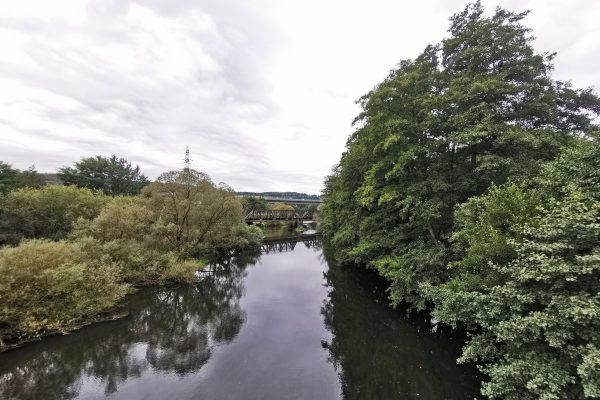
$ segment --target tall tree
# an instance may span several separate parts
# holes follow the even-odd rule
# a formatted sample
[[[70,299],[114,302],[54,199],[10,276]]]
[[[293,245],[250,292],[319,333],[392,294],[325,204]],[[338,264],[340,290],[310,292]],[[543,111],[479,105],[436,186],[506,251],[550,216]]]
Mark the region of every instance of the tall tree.
[[[550,77],[552,54],[536,54],[532,48],[530,30],[520,23],[528,13],[514,13],[498,8],[492,16],[485,16],[483,6],[478,2],[468,6],[450,19],[449,37],[437,44],[428,46],[415,60],[405,60],[380,84],[359,101],[364,111],[356,118],[357,130],[350,136],[339,166],[328,180],[322,209],[324,230],[338,250],[339,259],[371,265],[392,282],[391,297],[394,302],[406,300],[425,306],[418,288],[425,283],[435,284],[447,280],[446,264],[454,258],[448,243],[454,226],[454,208],[468,198],[482,193],[491,185],[535,175],[542,163],[553,158],[564,145],[586,136],[593,127],[590,119],[600,111],[600,101],[590,89],[578,90]]]
[[[59,169],[58,176],[65,184],[97,190],[101,190],[108,195],[130,195],[139,194],[142,188],[148,184],[149,180],[140,171],[139,165],[134,167],[125,159],[113,155],[109,158],[99,156],[84,158],[75,163],[74,167],[64,167]]]
[[[243,224],[243,208],[234,191],[225,185],[217,187],[206,174],[192,169],[185,169],[181,171],[172,171],[161,174],[157,180],[144,189],[143,195],[149,198],[147,207],[157,215],[158,220],[153,226],[155,237],[159,238],[160,245],[170,250],[175,250],[187,256],[198,256],[208,249],[215,248],[221,243],[227,241],[236,226]]]
[[[24,171],[13,168],[10,164],[0,161],[0,194],[9,192],[12,190],[24,187],[39,187],[44,185],[45,181],[41,175],[36,171],[34,165]]]
[[[6,193],[18,187],[19,187],[19,176],[20,170],[13,168],[10,164],[0,161],[0,193]]]

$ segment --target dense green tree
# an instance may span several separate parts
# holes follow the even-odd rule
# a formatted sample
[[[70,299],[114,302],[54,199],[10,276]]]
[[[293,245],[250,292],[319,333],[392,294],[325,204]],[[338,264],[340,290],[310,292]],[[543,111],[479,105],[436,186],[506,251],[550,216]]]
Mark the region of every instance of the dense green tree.
[[[267,202],[264,198],[258,197],[248,196],[244,196],[240,200],[246,214],[254,210],[256,211],[269,209],[269,206]]]
[[[295,208],[291,205],[283,203],[272,203],[269,208],[272,210],[277,211],[295,211]]]
[[[477,362],[489,378],[482,391],[494,399],[580,399],[600,396],[599,321],[600,149],[592,120],[600,111],[600,100],[590,89],[576,90],[550,76],[552,55],[534,53],[529,30],[520,23],[527,13],[516,14],[499,8],[487,17],[479,1],[451,18],[450,36],[437,45],[428,47],[414,60],[406,60],[360,102],[363,109],[340,163],[326,180],[321,217],[322,228],[340,261],[369,265],[389,280],[392,302],[410,301],[418,307],[433,306],[434,316],[441,322],[470,329],[473,333],[461,360]]]
[[[44,185],[45,181],[42,176],[36,171],[34,166],[31,166],[28,170],[23,171],[13,168],[10,164],[0,161],[0,194],[6,193],[13,190],[23,187],[39,187]]]
[[[519,179],[534,176],[544,162],[553,158],[563,146],[585,137],[593,127],[590,118],[600,110],[600,100],[589,90],[577,90],[550,77],[552,55],[536,54],[531,45],[529,30],[520,23],[527,13],[517,14],[498,8],[492,16],[486,16],[480,2],[451,17],[450,36],[437,45],[428,46],[415,60],[405,60],[380,84],[360,100],[363,110],[356,120],[357,130],[350,136],[339,166],[327,180],[322,214],[323,228],[337,250],[339,259],[370,265],[391,281],[391,297],[394,302],[409,300],[421,307],[425,306],[418,289],[425,281],[435,285],[449,278],[445,267],[453,258],[450,243],[456,206],[471,197],[483,193],[491,184],[502,184],[510,178]]]
[[[99,156],[84,158],[75,163],[74,167],[64,167],[59,169],[58,177],[64,184],[87,188],[94,190],[101,190],[108,195],[130,195],[139,194],[142,188],[149,183],[148,179],[140,172],[139,166],[132,167],[132,164],[123,158],[117,158],[114,154],[109,158]]]
[[[503,399],[574,399],[600,396],[598,384],[600,380],[599,358],[600,338],[600,219],[600,142],[594,138],[567,149],[555,160],[544,167],[540,176],[518,185],[510,184],[494,188],[484,195],[473,198],[459,207],[456,214],[457,228],[453,240],[458,259],[448,268],[452,277],[447,283],[423,289],[435,305],[434,314],[437,319],[448,324],[465,326],[475,330],[463,356],[464,361],[478,361],[491,380],[483,386],[488,397]]]
[[[575,192],[566,198],[545,208],[540,216],[519,230],[520,240],[510,241],[516,252],[515,259],[505,264],[489,264],[489,268],[496,270],[504,282],[480,293],[472,292],[472,302],[468,308],[475,312],[475,319],[483,332],[475,335],[464,350],[463,359],[484,362],[483,370],[492,378],[485,384],[483,393],[494,399],[580,399],[600,396],[600,271],[600,203]]]
[[[20,170],[12,168],[10,164],[0,161],[0,193],[6,193],[18,187],[19,187],[18,177]]]

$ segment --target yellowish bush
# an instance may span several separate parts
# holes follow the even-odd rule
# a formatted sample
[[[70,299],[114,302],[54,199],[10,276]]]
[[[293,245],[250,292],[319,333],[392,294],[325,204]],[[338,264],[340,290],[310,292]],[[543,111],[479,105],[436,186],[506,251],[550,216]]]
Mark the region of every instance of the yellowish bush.
[[[0,338],[26,338],[48,331],[67,329],[85,318],[110,309],[128,292],[128,286],[120,282],[120,269],[118,264],[89,260],[78,244],[64,241],[53,242],[45,240],[28,240],[16,247],[0,249]]]

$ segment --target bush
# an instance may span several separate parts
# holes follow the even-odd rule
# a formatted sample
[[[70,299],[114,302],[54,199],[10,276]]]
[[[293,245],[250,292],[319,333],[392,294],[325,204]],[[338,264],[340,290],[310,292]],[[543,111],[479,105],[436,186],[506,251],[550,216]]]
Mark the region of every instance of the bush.
[[[49,185],[39,188],[22,188],[9,193],[0,199],[0,244],[17,244],[20,240],[30,238],[46,238],[54,240],[65,238],[72,230],[75,222],[80,218],[89,219],[96,217],[109,198],[103,195],[95,193],[88,189],[55,185]]]
[[[116,264],[90,260],[78,244],[64,241],[54,242],[43,240],[28,240],[13,248],[4,248],[0,250],[0,348],[4,338],[23,339],[49,331],[63,331],[85,318],[110,309],[128,292],[128,286],[120,282],[120,268]]]
[[[76,224],[75,237],[79,237],[88,236],[105,242],[113,240],[131,240],[142,241],[147,240],[152,231],[151,225],[155,222],[156,218],[153,212],[145,206],[145,200],[140,197],[116,197],[103,207],[99,214],[92,220],[81,220]]]
[[[90,221],[80,220],[73,236],[77,240],[90,258],[103,260],[103,262],[118,264],[121,268],[123,280],[128,283],[138,286],[143,286],[171,281],[187,282],[196,280],[195,272],[203,265],[193,260],[181,260],[174,250],[164,248],[161,244],[161,238],[156,236],[156,214],[146,206],[148,199],[137,197],[120,197],[112,200],[106,205],[95,219]]]
[[[191,282],[197,279],[195,272],[203,267],[202,263],[187,259],[180,259],[175,252],[166,252],[150,248],[146,244],[131,240],[119,239],[105,242],[88,237],[79,239],[78,243],[90,259],[97,259],[104,263],[114,264],[120,267],[121,275],[124,282],[137,286],[145,286],[175,281],[182,282]]]

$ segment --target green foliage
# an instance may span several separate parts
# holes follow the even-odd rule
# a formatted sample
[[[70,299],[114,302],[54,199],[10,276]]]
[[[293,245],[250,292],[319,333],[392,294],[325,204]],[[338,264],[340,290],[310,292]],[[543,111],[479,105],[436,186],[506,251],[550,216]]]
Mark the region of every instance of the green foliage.
[[[260,197],[244,196],[240,200],[242,204],[245,214],[247,214],[251,211],[268,210],[269,206],[266,200]]]
[[[88,189],[55,185],[49,185],[39,188],[24,188],[15,190],[0,198],[0,243],[15,244],[25,238],[39,238],[60,239],[66,237],[72,229],[74,224],[79,218],[90,219],[96,217],[108,199],[105,195],[95,193]]]
[[[547,207],[530,224],[526,224],[518,231],[522,238],[510,241],[516,253],[515,259],[505,264],[491,265],[504,278],[504,282],[478,293],[468,307],[483,332],[474,336],[465,349],[463,360],[495,361],[481,369],[490,376],[490,382],[485,383],[483,393],[491,398],[514,399],[548,399],[581,398],[598,394],[599,372],[597,368],[596,350],[600,344],[600,203],[574,191],[566,198]]]
[[[224,243],[221,247],[226,248],[236,248],[240,249],[251,248],[257,248],[264,237],[264,233],[259,226],[243,224],[239,224],[234,226],[230,240]]]
[[[144,204],[148,201],[140,197],[118,197],[111,200],[94,220],[80,220],[73,237],[80,245],[91,259],[101,260],[106,263],[112,263],[120,266],[123,280],[136,286],[142,286],[163,283],[173,280],[181,281],[192,281],[196,279],[195,272],[202,268],[201,264],[180,259],[175,252],[158,249],[154,244],[158,241],[153,236],[155,231],[152,225],[156,223],[156,215]]]
[[[137,287],[175,282],[193,282],[197,280],[196,272],[206,265],[190,258],[184,259],[174,252],[166,252],[149,247],[147,243],[134,240],[118,239],[104,241],[88,237],[83,237],[76,241],[86,253],[90,259],[99,260],[103,263],[119,265],[123,281]]]
[[[473,335],[461,359],[477,362],[489,377],[483,392],[492,399],[575,399],[598,396],[599,264],[600,147],[593,119],[600,112],[600,99],[590,90],[576,90],[550,77],[552,55],[534,53],[529,30],[520,23],[527,13],[515,14],[499,8],[488,18],[479,1],[451,18],[450,36],[437,45],[429,46],[414,60],[405,60],[379,85],[359,101],[363,109],[340,163],[326,180],[320,224],[339,261],[367,265],[389,280],[392,303],[407,301],[419,308],[433,307],[434,316],[443,323],[472,329]]]
[[[502,184],[510,178],[525,179],[535,175],[544,161],[552,159],[564,145],[578,140],[573,133],[588,136],[591,128],[590,115],[599,111],[600,100],[587,90],[576,90],[549,77],[551,57],[534,53],[528,31],[520,22],[524,16],[499,9],[490,17],[484,16],[481,4],[475,3],[451,18],[450,37],[435,46],[428,46],[416,60],[405,60],[380,84],[360,100],[363,110],[357,119],[359,127],[349,140],[339,166],[327,180],[322,214],[324,231],[337,249],[338,258],[343,261],[367,263],[389,278],[393,285],[393,299],[413,301],[419,297],[419,286],[424,283],[435,285],[445,280],[445,264],[451,261],[450,240],[454,226],[454,208],[469,198],[482,193],[492,184]]]
[[[0,162],[0,193],[6,193],[21,186],[18,183],[18,178],[19,170],[12,168],[11,165],[4,162]]]
[[[251,197],[265,197],[277,199],[306,199],[317,200],[321,197],[317,195],[306,194],[308,193],[294,192],[237,192],[238,195],[246,196]]]
[[[44,185],[45,181],[40,173],[38,173],[33,166],[27,170],[23,171],[13,168],[7,163],[0,161],[0,195],[22,187],[39,187]]]
[[[242,206],[232,190],[223,184],[215,186],[205,174],[191,170],[167,172],[145,190],[143,196],[111,197],[73,186],[49,185],[38,189],[25,188],[12,191],[1,198],[0,241],[14,245],[25,238],[71,239],[55,242],[40,240],[23,241],[17,247],[0,249],[0,350],[3,340],[19,341],[56,330],[67,330],[115,306],[131,286],[197,281],[197,272],[207,263],[198,256],[207,256],[219,251],[255,247],[263,237],[261,229],[244,225]]]
[[[195,272],[204,265],[196,260],[199,256],[208,255],[220,250],[238,249],[257,245],[262,238],[262,230],[244,225],[240,203],[232,191],[223,187],[216,187],[205,174],[191,170],[164,173],[158,181],[148,186],[141,197],[116,197],[109,202],[95,219],[90,221],[81,220],[74,235],[94,258],[117,264],[122,267],[124,280],[135,285],[146,285],[160,283],[171,280],[182,281],[196,281]]]
[[[203,255],[231,239],[235,227],[243,222],[243,211],[242,206],[234,191],[226,187],[218,187],[213,184],[208,176],[200,172],[191,170],[166,172],[144,190],[144,196],[148,199],[146,207],[156,215],[156,221],[152,227],[153,235],[157,247],[167,251],[175,251],[186,257],[194,257]]]
[[[130,195],[139,194],[144,186],[149,183],[148,179],[140,172],[139,166],[132,167],[132,164],[123,158],[117,158],[114,154],[109,158],[99,156],[84,158],[75,163],[74,167],[64,167],[59,169],[58,177],[65,185],[73,185],[94,190],[101,190],[108,195],[112,196],[119,195]]]
[[[42,240],[31,240],[13,248],[6,247],[0,250],[0,341],[0,349],[2,344],[2,339],[9,338],[16,339],[34,336],[45,331],[62,331],[71,327],[84,319],[109,309],[128,292],[127,286],[119,283],[120,270],[117,265],[111,263],[105,264],[100,261],[88,258],[84,251],[76,244],[63,241],[53,242]]]
[[[270,209],[272,210],[279,211],[295,211],[295,208],[291,205],[283,203],[274,203],[270,205]]]
[[[536,180],[536,184],[546,193],[554,195],[559,195],[570,192],[574,188],[595,199],[600,200],[600,133],[597,131],[592,133],[590,140],[579,141],[573,146],[564,150],[557,159],[545,166],[543,173]]]
[[[600,142],[590,139],[567,149],[526,186],[512,184],[490,190],[487,194],[471,199],[457,210],[458,231],[453,235],[459,259],[450,269],[454,276],[448,283],[424,290],[435,304],[434,316],[439,320],[454,325],[462,324],[476,330],[463,355],[463,361],[479,361],[491,380],[484,387],[484,391],[490,398],[525,399],[572,399],[598,396],[599,371],[597,350],[600,346],[600,227],[600,168],[595,168],[600,162]]]

